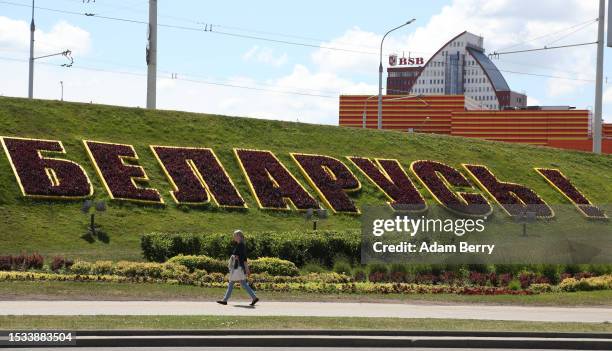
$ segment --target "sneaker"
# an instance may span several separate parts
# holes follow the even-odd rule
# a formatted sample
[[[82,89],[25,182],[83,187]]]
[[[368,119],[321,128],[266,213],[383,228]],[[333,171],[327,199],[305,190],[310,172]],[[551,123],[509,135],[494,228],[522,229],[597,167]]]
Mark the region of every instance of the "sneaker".
[[[219,300],[218,302],[217,300],[217,303],[223,305],[227,305],[227,301],[223,300]]]
[[[255,305],[259,300],[260,299],[256,297],[250,304],[250,306],[255,306]]]

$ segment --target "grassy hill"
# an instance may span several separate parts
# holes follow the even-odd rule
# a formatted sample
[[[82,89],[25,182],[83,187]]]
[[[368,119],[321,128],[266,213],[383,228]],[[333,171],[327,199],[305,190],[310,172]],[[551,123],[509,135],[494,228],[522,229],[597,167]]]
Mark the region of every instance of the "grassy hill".
[[[0,102],[0,135],[62,140],[66,149],[68,158],[82,164],[94,184],[96,199],[109,199],[88,159],[81,140],[109,141],[134,145],[153,186],[161,191],[168,205],[164,208],[119,202],[111,202],[107,212],[99,216],[99,222],[110,237],[108,243],[99,242],[89,243],[79,237],[86,231],[87,217],[80,212],[80,202],[57,202],[23,199],[4,152],[0,153],[0,254],[36,251],[46,255],[62,254],[69,257],[127,259],[140,259],[139,238],[141,233],[155,231],[186,232],[207,232],[228,231],[239,228],[249,231],[306,229],[311,227],[298,212],[259,211],[232,152],[233,147],[264,149],[272,150],[306,188],[314,194],[289,156],[289,152],[319,153],[340,158],[349,155],[396,158],[406,167],[415,159],[434,159],[457,167],[463,162],[486,164],[501,179],[521,183],[532,187],[550,203],[567,203],[565,199],[551,188],[531,169],[536,166],[561,168],[594,203],[610,204],[612,200],[612,157],[544,148],[443,136],[357,129],[169,111],[149,111],[141,109],[50,101],[35,101],[1,97]],[[179,208],[172,202],[168,193],[170,186],[149,149],[149,144],[184,146],[203,146],[213,148],[250,207],[246,212],[222,210],[211,208]],[[355,169],[349,165],[363,184],[362,191],[351,196],[359,207],[368,204],[384,204],[386,198]],[[359,217],[347,215],[333,215],[321,225],[325,228],[359,228]],[[426,199],[431,202],[431,196],[421,189]]]

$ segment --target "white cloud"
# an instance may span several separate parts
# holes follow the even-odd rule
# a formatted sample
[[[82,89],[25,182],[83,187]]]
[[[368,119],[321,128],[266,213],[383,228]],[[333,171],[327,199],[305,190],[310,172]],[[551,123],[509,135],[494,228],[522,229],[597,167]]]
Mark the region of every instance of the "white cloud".
[[[159,78],[158,103],[159,108],[222,114],[318,123],[336,124],[338,120],[338,94],[376,94],[375,77],[364,83],[357,78],[361,75],[376,77],[378,62],[378,47],[382,34],[365,31],[355,26],[336,38],[321,44],[327,46],[367,52],[361,53],[321,49],[313,50],[310,61],[295,65],[287,74],[259,83],[248,77],[231,77],[231,84],[288,92],[298,92],[305,95],[284,94],[280,92],[259,91],[182,81],[183,75],[177,80]],[[498,0],[455,0],[427,21],[418,21],[406,28],[394,33],[385,40],[384,55],[393,52],[428,57],[449,39],[465,30],[485,36],[485,46],[490,51],[519,43],[542,34],[562,29],[596,16],[596,4],[578,0],[566,1],[562,7],[556,1]],[[56,67],[37,65],[36,97],[59,98],[59,80],[64,80],[66,100],[134,106],[144,106],[146,77],[80,71],[76,69],[60,70]],[[595,57],[582,48],[546,53],[503,57],[495,63],[502,67],[515,61],[533,64],[538,67],[518,66],[507,66],[517,71],[538,72],[547,69],[546,74],[568,76],[567,69],[577,71],[575,77],[592,79]],[[53,48],[49,51],[64,50],[64,43],[71,43],[71,49],[87,52],[91,44],[89,33],[64,22],[59,22],[48,33],[37,31],[37,44],[44,39]],[[28,23],[0,17],[0,48],[27,49],[29,34]],[[27,63],[2,64],[3,78],[0,82],[0,94],[25,96]],[[276,67],[287,65],[288,55],[265,47],[254,46],[241,56],[244,61],[258,62]],[[547,97],[563,97],[585,88],[586,82],[550,80],[547,92],[528,99],[530,104],[538,104]],[[594,25],[589,30],[579,32],[568,38],[569,42],[591,41]],[[547,40],[535,40],[516,48],[532,48],[547,44]],[[612,89],[605,93],[605,101],[612,104]],[[526,87],[512,86],[516,90],[521,91]],[[201,77],[194,80],[205,80]]]
[[[595,1],[567,0],[560,6],[558,1],[552,0],[533,1],[529,0],[454,0],[451,4],[443,7],[440,12],[425,22],[419,20],[411,25],[392,34],[385,39],[383,54],[393,53],[429,57],[454,36],[466,30],[485,38],[485,47],[490,52],[511,46],[515,49],[527,49],[541,47],[558,39],[576,29],[564,30],[568,27],[597,18],[597,5]],[[526,54],[507,55],[494,62],[505,71],[536,72],[550,75],[590,80],[594,75],[594,57],[593,52],[582,47]],[[375,53],[371,55],[321,49],[312,53],[312,59],[322,71],[375,74],[378,66],[378,48],[382,34],[364,31],[355,26],[336,39],[321,44],[324,46],[343,47],[351,43],[351,49],[361,50]],[[589,82],[570,80],[549,79],[542,80],[542,84],[547,84],[549,97],[569,97]],[[592,23],[576,33],[554,43],[558,45],[572,43],[591,42],[595,36],[596,24]],[[558,31],[558,34],[535,40],[530,39]],[[517,86],[511,88],[520,91],[525,88]],[[383,65],[387,61],[383,57]],[[503,73],[510,76],[510,72]]]
[[[256,45],[243,54],[242,59],[245,61],[249,61],[254,60],[263,63],[278,67],[284,65],[288,60],[288,56],[285,52],[280,55],[275,55],[274,50],[267,48],[261,48]]]
[[[78,27],[72,25],[64,21],[58,21],[49,32],[37,26],[35,34],[35,55],[38,56],[60,52],[68,49],[72,51],[74,56],[81,56],[85,55],[89,52],[91,45],[91,38],[90,33]],[[20,20],[14,20],[6,17],[0,16],[0,50],[9,51],[19,51],[21,52],[29,50],[30,32],[30,26],[28,22]]]
[[[532,96],[528,96],[527,99],[527,105],[530,106],[538,106],[542,105],[541,101],[538,99]]]

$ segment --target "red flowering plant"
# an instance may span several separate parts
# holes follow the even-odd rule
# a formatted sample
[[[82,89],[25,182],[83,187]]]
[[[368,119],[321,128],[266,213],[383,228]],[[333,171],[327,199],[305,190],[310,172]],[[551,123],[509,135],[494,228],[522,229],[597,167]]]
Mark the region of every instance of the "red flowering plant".
[[[68,200],[85,198],[93,195],[93,188],[85,171],[81,166],[72,161],[44,156],[43,153],[56,153],[65,154],[65,150],[61,141],[31,139],[7,137],[1,137],[1,141],[22,193],[26,197],[50,199],[64,199]]]
[[[352,192],[360,190],[361,186],[359,181],[348,168],[346,165],[339,160],[329,156],[308,154],[291,153],[291,155],[310,184],[317,191],[324,202],[336,213],[342,213],[359,214],[359,211],[351,199],[348,197],[347,192]]]
[[[147,182],[149,179],[144,170],[141,166],[131,164],[127,164],[123,161],[129,160],[133,162],[138,162],[138,156],[132,145],[117,144],[84,140],[83,142],[90,158],[111,198],[111,199],[131,201],[146,203],[151,203],[164,204],[163,200],[156,189],[140,187],[136,185],[136,182]]]
[[[545,178],[546,181],[554,188],[567,198],[585,217],[595,219],[606,219],[608,218],[604,211],[591,203],[584,194],[582,194],[562,172],[557,169],[535,168],[536,172]]]
[[[378,188],[386,195],[389,200],[388,204],[395,210],[414,212],[424,212],[427,208],[426,202],[398,161],[393,159],[379,159],[377,158],[373,161],[368,158],[351,156],[346,158],[351,162]]]
[[[472,176],[476,183],[496,201],[508,215],[515,217],[519,217],[528,212],[535,212],[537,218],[550,218],[554,217],[554,212],[547,204],[535,191],[523,185],[514,183],[500,181],[486,166],[481,165],[463,164],[463,166]]]
[[[289,203],[293,204],[296,209],[303,210],[319,208],[317,201],[310,195],[298,181],[276,157],[271,151],[259,150],[240,149],[236,148],[234,152],[238,160],[240,167],[245,175],[250,188],[260,208],[264,209],[285,210],[290,210]]]
[[[156,146],[149,146],[174,189],[170,193],[177,204],[200,205],[209,203],[211,197],[216,206],[231,208],[246,208],[246,204],[219,160],[212,149],[208,148],[180,147]]]
[[[467,179],[459,171],[452,167],[439,162],[427,160],[418,160],[411,163],[411,169],[420,181],[429,191],[438,203],[448,209],[461,215],[478,216],[482,217],[487,216],[492,213],[492,208],[486,199],[481,194],[465,192],[456,192],[450,189],[453,187],[473,188]]]

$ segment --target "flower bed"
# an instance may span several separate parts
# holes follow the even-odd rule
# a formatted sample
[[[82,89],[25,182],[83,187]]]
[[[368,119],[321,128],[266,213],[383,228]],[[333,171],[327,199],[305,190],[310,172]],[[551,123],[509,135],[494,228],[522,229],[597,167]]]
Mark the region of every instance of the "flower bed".
[[[177,204],[201,205],[209,202],[209,193],[216,206],[232,208],[246,208],[245,202],[212,149],[204,148],[170,147],[162,146],[151,146],[152,151],[174,189],[170,194]]]
[[[301,277],[292,281],[290,277],[284,282],[267,280],[262,276],[254,276],[251,284],[254,289],[260,291],[289,292],[300,292],[338,294],[455,294],[478,295],[499,295],[503,294],[520,295],[535,294],[530,290],[511,290],[507,288],[489,287],[469,287],[438,285],[426,285],[399,283],[344,282],[329,282],[307,281]],[[139,283],[161,283],[191,285],[214,288],[225,288],[227,285],[223,275],[216,273],[177,279],[151,278],[139,276],[132,277],[111,275],[56,274],[29,272],[0,272],[0,281],[59,281],[92,282]],[[309,279],[319,279],[313,275]],[[343,279],[341,276],[336,279]]]
[[[604,212],[599,208],[595,206],[587,199],[585,195],[580,192],[562,172],[556,169],[536,168],[535,169],[538,173],[543,176],[550,185],[562,194],[585,216],[589,218],[600,219],[606,219],[608,218]]]
[[[476,193],[458,192],[451,191],[451,187],[456,187],[473,188],[467,179],[459,171],[452,167],[440,162],[425,160],[414,161],[411,165],[411,170],[428,190],[439,204],[452,211],[463,215],[480,216],[487,216],[492,213],[492,209],[486,198],[481,195]]]
[[[529,188],[523,185],[514,183],[500,181],[486,166],[479,165],[463,164],[464,168],[469,172],[482,189],[488,193],[504,210],[509,215],[514,217],[521,216],[527,211],[535,212],[537,218],[550,218],[554,217],[554,212],[536,192]]]
[[[351,199],[348,197],[347,192],[354,192],[360,190],[361,184],[349,169],[339,160],[329,156],[294,153],[291,153],[291,157],[295,160],[303,174],[309,182],[312,187],[316,189],[325,204],[335,212],[358,214],[359,211]]]
[[[272,152],[259,150],[237,149],[237,147],[234,151],[241,168],[247,179],[250,188],[260,208],[264,209],[283,210],[290,210],[289,201],[297,210],[303,210],[319,207],[317,202],[276,157]]]
[[[375,159],[374,162],[368,158],[356,157],[347,157],[363,174],[391,200],[388,204],[394,209],[398,210],[414,212],[421,212],[427,209],[426,202],[398,161],[389,159]]]
[[[1,141],[20,188],[23,196],[36,198],[73,200],[91,196],[93,192],[93,188],[87,175],[83,168],[72,161],[41,156],[43,152],[66,154],[63,145],[60,141],[2,137]]]
[[[144,170],[141,166],[133,165],[124,163],[124,160],[138,161],[138,156],[133,146],[129,145],[97,142],[93,141],[83,141],[88,154],[98,173],[111,199],[162,204],[163,201],[157,189],[137,187],[135,182],[148,182],[149,179]]]

